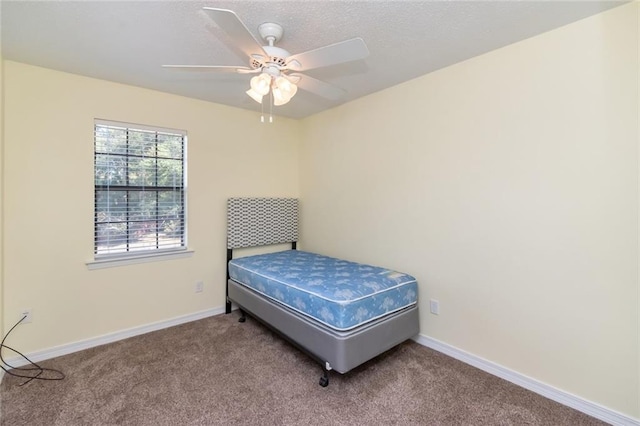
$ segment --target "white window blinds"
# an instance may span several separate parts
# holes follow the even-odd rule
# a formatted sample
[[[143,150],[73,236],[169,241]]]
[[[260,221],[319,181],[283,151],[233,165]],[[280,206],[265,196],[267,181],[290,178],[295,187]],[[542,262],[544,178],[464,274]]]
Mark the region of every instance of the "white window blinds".
[[[186,248],[185,206],[186,202],[185,168],[186,154],[186,132],[95,120],[94,134],[95,206],[94,225],[94,252],[96,257],[139,255],[160,251],[177,250]]]

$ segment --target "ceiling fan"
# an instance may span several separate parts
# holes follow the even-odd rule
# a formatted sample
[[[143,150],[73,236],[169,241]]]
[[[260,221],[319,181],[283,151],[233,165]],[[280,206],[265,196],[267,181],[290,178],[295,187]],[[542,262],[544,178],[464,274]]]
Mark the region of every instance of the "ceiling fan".
[[[249,57],[249,66],[185,65],[162,65],[166,68],[220,72],[233,72],[241,74],[258,74],[250,79],[250,88],[246,93],[258,103],[262,103],[263,97],[271,93],[273,105],[277,106],[287,104],[296,93],[298,88],[332,100],[339,99],[346,93],[343,89],[301,73],[310,70],[362,59],[369,55],[368,48],[362,38],[355,38],[293,55],[284,49],[274,45],[282,38],[284,31],[280,25],[269,22],[261,24],[257,29],[266,46],[259,43],[245,25],[233,11],[219,8],[203,7],[204,12],[235,42],[236,46]]]

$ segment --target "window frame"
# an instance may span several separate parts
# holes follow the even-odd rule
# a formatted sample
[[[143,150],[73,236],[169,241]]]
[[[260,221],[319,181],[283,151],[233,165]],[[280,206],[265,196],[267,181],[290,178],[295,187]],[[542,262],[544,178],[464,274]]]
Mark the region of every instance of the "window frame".
[[[188,194],[187,175],[188,158],[187,153],[188,139],[186,130],[182,130],[131,123],[99,119],[94,119],[93,128],[93,156],[94,160],[93,171],[93,204],[93,260],[86,263],[90,269],[94,269],[118,265],[136,263],[187,256],[194,252],[188,249],[188,233],[187,224],[188,220],[187,201]],[[96,182],[97,151],[96,142],[96,130],[98,126],[112,127],[119,129],[156,133],[155,138],[156,144],[158,133],[181,136],[182,150],[181,166],[182,170],[182,185],[178,187],[181,191],[182,223],[182,229],[179,247],[155,247],[131,249],[129,246],[132,229],[127,228],[126,235],[126,251],[111,253],[98,253],[98,227],[100,223],[98,219],[98,194],[105,189]],[[145,185],[129,185],[127,181],[126,185],[112,185],[119,190],[128,191],[144,191]],[[162,159],[157,152],[152,156],[146,156],[142,158]],[[129,140],[127,140],[127,151],[124,157],[129,162]],[[160,193],[160,189],[152,189],[148,192]],[[156,222],[158,218],[158,207],[156,203]],[[170,191],[177,191],[174,186],[169,189],[165,188]],[[156,238],[159,230],[155,228]],[[158,188],[152,185],[146,188]]]

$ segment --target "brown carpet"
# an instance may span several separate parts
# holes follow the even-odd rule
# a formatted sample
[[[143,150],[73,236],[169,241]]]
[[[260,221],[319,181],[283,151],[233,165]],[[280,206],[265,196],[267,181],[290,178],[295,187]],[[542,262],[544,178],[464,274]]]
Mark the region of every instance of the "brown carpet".
[[[276,336],[252,319],[243,324],[237,322],[238,313],[208,318],[53,359],[39,364],[64,371],[67,377],[64,381],[34,381],[20,388],[21,380],[5,375],[1,387],[1,425],[33,425],[394,425],[603,425],[599,421],[413,342],[407,342],[344,375],[332,372],[328,388],[318,386],[321,369],[314,361]]]

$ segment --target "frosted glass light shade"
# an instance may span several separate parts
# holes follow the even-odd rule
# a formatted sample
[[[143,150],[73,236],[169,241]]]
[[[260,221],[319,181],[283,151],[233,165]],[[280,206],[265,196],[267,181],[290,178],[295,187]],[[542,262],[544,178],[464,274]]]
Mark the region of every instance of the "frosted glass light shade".
[[[263,72],[261,75],[255,76],[250,80],[250,84],[251,88],[258,94],[262,96],[268,94],[271,83],[271,76]]]
[[[272,76],[266,73],[262,73],[259,75],[253,77],[250,81],[251,88],[245,93],[257,102],[262,103],[263,97],[269,93],[269,90],[272,90],[273,98],[273,106],[279,106],[288,103],[297,91],[297,86],[287,78],[285,76],[281,75],[274,79]]]
[[[252,89],[250,89],[246,91],[247,96],[248,95],[257,102],[260,103],[262,103],[262,98],[264,97]]]
[[[278,76],[275,81],[275,86],[283,92],[284,96],[290,99],[296,94],[297,90],[297,86],[285,77],[283,76]]]
[[[277,87],[273,87],[273,96],[274,106],[280,106],[285,104],[289,102],[291,98],[291,97],[287,96],[282,90]]]

